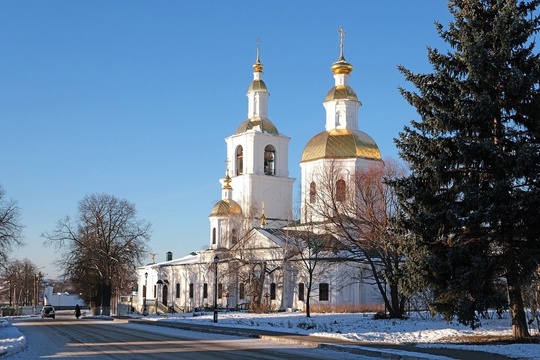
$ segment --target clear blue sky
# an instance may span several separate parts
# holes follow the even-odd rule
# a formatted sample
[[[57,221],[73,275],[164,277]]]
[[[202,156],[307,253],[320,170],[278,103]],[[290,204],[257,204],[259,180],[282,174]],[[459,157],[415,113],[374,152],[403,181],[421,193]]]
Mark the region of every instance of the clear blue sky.
[[[400,64],[416,72],[431,72],[426,55],[426,47],[446,48],[433,26],[436,19],[446,26],[451,18],[444,0],[309,1],[26,1],[0,1],[0,182],[8,197],[17,201],[21,211],[26,246],[14,250],[12,258],[29,258],[52,278],[57,274],[54,249],[43,246],[42,232],[53,231],[57,221],[68,215],[76,216],[78,202],[88,193],[106,193],[136,203],[139,217],[152,222],[152,238],[149,244],[158,261],[164,261],[167,250],[179,257],[209,244],[209,211],[222,194],[219,179],[224,175],[226,150],[224,138],[232,134],[247,115],[246,91],[252,79],[252,65],[255,61],[257,38],[261,38],[261,61],[264,65],[264,78],[269,90],[269,116],[282,134],[291,137],[289,152],[290,176],[297,179],[294,186],[295,198],[299,191],[299,161],[303,148],[310,138],[324,129],[325,115],[322,101],[334,82],[329,68],[339,55],[339,26],[345,28],[345,57],[354,67],[351,83],[363,105],[359,114],[359,127],[375,139],[384,157],[398,158],[393,139],[410,120],[418,117],[397,91],[398,85],[409,86],[395,67]]]

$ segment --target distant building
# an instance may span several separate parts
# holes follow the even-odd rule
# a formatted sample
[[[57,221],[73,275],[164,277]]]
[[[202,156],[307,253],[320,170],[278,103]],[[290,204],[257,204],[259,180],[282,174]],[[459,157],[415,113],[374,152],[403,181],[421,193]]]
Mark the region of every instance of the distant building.
[[[77,304],[80,306],[85,306],[84,302],[78,295],[70,294],[66,292],[54,292],[54,287],[50,286],[45,287],[44,300],[44,305],[53,305],[57,310],[66,309],[74,309]]]

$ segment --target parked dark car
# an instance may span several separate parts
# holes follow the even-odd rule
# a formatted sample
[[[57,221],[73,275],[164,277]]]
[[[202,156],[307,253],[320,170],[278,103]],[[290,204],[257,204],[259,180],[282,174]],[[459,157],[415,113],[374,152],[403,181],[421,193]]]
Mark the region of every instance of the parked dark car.
[[[54,320],[55,318],[55,310],[53,306],[51,305],[46,305],[42,308],[41,313],[41,318],[50,317],[52,317]]]

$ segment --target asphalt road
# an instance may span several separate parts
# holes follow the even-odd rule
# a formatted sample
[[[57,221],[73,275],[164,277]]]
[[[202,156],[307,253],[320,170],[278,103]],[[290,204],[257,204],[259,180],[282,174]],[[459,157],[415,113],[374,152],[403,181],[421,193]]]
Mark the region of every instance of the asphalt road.
[[[153,359],[165,360],[170,359],[194,359],[198,360],[211,359],[251,359],[330,359],[334,360],[349,359],[372,359],[372,358],[329,350],[313,348],[299,345],[268,341],[258,339],[189,331],[136,324],[129,324],[125,321],[119,320],[112,321],[83,319],[77,320],[70,314],[68,315],[57,315],[56,319],[30,319],[17,321],[13,323],[27,337],[28,349],[4,359],[9,360],[50,359],[76,359],[87,360],[118,359],[122,360]]]

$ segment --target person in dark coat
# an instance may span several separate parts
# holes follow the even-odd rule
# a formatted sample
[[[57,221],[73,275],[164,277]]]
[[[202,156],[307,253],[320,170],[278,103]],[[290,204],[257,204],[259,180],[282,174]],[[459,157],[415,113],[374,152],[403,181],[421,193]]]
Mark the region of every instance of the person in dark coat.
[[[81,310],[79,305],[77,304],[75,308],[75,315],[78,320],[81,315]]]

